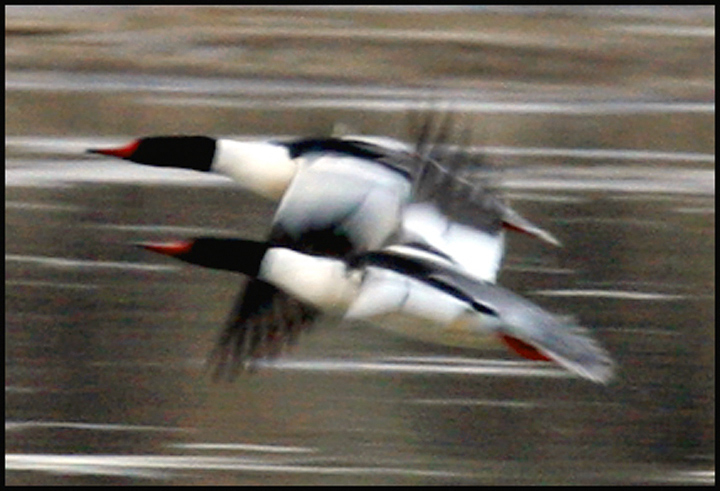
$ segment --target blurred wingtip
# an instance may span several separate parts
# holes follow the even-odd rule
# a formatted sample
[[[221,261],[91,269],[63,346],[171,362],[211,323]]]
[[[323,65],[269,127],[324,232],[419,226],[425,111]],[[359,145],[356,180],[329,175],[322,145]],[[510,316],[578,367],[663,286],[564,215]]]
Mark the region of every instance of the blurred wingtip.
[[[562,247],[562,243],[554,235],[534,224],[509,207],[510,206],[503,205],[502,216],[503,227],[507,229],[517,231],[537,238],[551,245],[558,247]]]
[[[578,328],[568,337],[566,337],[564,346],[573,346],[574,355],[569,356],[554,350],[547,351],[555,361],[564,366],[569,370],[595,383],[607,385],[613,380],[616,370],[615,364],[606,350],[587,334],[586,330],[582,328]]]
[[[532,235],[549,244],[559,248],[563,247],[562,242],[558,239],[551,233],[539,228],[537,228]]]
[[[603,385],[609,385],[615,377],[615,365],[608,357],[596,365],[589,367],[584,367],[575,370],[578,374],[591,381]]]

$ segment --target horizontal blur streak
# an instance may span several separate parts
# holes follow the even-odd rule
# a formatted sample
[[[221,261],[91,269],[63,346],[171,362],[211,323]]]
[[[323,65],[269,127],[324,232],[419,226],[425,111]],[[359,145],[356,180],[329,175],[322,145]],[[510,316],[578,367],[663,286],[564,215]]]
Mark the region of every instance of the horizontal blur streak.
[[[596,115],[613,114],[691,113],[702,114],[711,114],[715,112],[715,103],[669,102],[584,102],[580,103],[560,102],[545,103],[535,102],[497,102],[464,100],[443,105],[443,109],[475,113],[540,114]],[[211,98],[184,98],[162,99],[147,99],[147,103],[175,106],[207,106],[223,108],[250,109],[254,108],[271,109],[347,109],[391,112],[415,110],[424,103],[424,98],[402,100],[398,99],[354,98],[333,99],[327,98],[284,100],[242,100]]]
[[[59,455],[37,454],[6,454],[5,470],[30,470],[72,474],[119,475],[142,477],[169,477],[169,470],[185,471],[190,470],[216,470],[270,473],[292,473],[338,475],[383,475],[441,477],[463,477],[462,473],[407,468],[351,466],[325,466],[266,462],[260,461],[256,458],[192,456],[124,455]]]
[[[180,267],[129,262],[109,261],[100,261],[89,259],[72,259],[56,257],[35,256],[11,254],[5,254],[5,263],[9,262],[28,263],[46,267],[76,269],[115,269],[135,271],[139,270],[144,271],[169,272],[179,271]]]
[[[531,293],[538,295],[552,297],[584,297],[607,298],[633,300],[645,300],[656,301],[681,300],[689,297],[682,295],[625,291],[603,290],[584,290],[571,289],[567,290],[538,290]]]
[[[233,229],[225,229],[206,227],[172,226],[164,225],[142,225],[130,224],[126,225],[120,224],[93,224],[88,227],[104,230],[111,230],[127,232],[133,232],[154,233],[172,235],[172,234],[192,236],[204,236],[208,235],[217,236],[237,236],[237,230]]]
[[[554,367],[554,365],[529,362],[507,362],[500,360],[459,360],[453,363],[413,363],[410,358],[406,362],[379,361],[321,360],[301,360],[280,359],[269,361],[261,361],[257,364],[264,368],[269,368],[281,370],[305,371],[342,372],[372,372],[395,373],[428,374],[470,375],[516,377],[534,377],[563,378],[574,377],[571,373]]]
[[[74,283],[58,282],[44,281],[22,280],[6,280],[5,285],[8,286],[33,287],[42,288],[57,288],[70,289],[93,290],[99,288],[98,285],[83,283]]]
[[[454,472],[384,466],[366,466],[320,465],[304,464],[294,459],[277,462],[259,460],[256,456],[250,458],[215,456],[102,455],[5,454],[5,470],[24,471],[30,470],[64,474],[83,474],[142,477],[160,479],[170,478],[173,472],[209,470],[273,473],[334,475],[366,475],[405,476],[469,479],[473,477],[473,472]],[[712,484],[715,480],[715,470],[692,470],[688,471],[666,470],[657,465],[634,477],[636,482],[689,482],[697,484]]]
[[[39,203],[16,201],[6,201],[5,206],[6,210],[10,209],[27,211],[48,212],[80,212],[84,210],[84,208],[78,206],[55,204]]]
[[[188,443],[184,444],[173,444],[168,446],[172,448],[195,450],[226,450],[252,452],[267,453],[314,453],[319,450],[315,448],[297,447],[274,445],[264,445],[240,443]]]
[[[20,431],[39,428],[48,428],[71,429],[98,431],[125,431],[136,432],[141,431],[164,432],[189,432],[190,430],[181,428],[141,425],[111,424],[99,424],[75,422],[47,421],[5,421],[5,431]]]

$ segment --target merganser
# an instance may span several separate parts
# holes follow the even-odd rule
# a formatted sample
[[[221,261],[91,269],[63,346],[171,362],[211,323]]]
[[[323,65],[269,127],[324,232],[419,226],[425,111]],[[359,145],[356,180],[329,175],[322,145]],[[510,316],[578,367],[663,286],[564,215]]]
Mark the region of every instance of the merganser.
[[[463,180],[451,169],[426,155],[420,156],[405,144],[388,138],[358,137],[304,138],[264,141],[238,141],[200,136],[159,136],[140,138],[122,147],[102,149],[88,149],[89,153],[111,156],[146,165],[181,168],[216,173],[229,177],[242,187],[270,199],[280,202],[274,221],[295,230],[303,225],[317,229],[328,223],[337,224],[338,216],[364,214],[363,205],[372,209],[371,203],[422,201],[432,198],[442,211],[457,221],[463,221],[453,213],[448,213],[447,207],[454,206],[459,197],[466,198],[463,202],[463,219],[475,215],[488,216],[487,209],[491,207],[505,228],[522,232],[554,245],[561,245],[553,235],[530,222],[508,206],[482,190],[477,184]],[[386,188],[369,198],[365,192]],[[441,190],[430,198],[426,189]],[[396,216],[395,208],[383,214]],[[346,232],[353,233],[353,226],[345,226]],[[471,225],[476,226],[473,216]]]
[[[613,374],[612,362],[607,354],[585,331],[504,288],[469,274],[441,254],[405,245],[394,245],[378,250],[363,253],[344,259],[314,256],[264,242],[239,239],[199,238],[165,244],[140,244],[145,248],[197,265],[239,272],[262,280],[313,306],[324,314],[345,319],[362,319],[387,329],[429,342],[462,347],[480,347],[493,340],[500,340],[525,358],[555,362],[574,373],[598,383],[607,383]],[[276,324],[265,336],[246,337],[236,348],[243,352],[276,355],[281,347],[276,343],[266,341],[273,336],[286,340],[294,339],[297,333],[292,329],[282,333]]]
[[[179,167],[222,174],[234,179],[240,186],[279,202],[268,241],[304,252],[341,258],[380,248],[390,241],[414,243],[443,253],[472,275],[493,281],[502,258],[502,228],[521,231],[557,245],[554,237],[525,219],[480,186],[460,178],[452,167],[458,167],[453,155],[445,165],[430,157],[419,143],[416,153],[404,145],[354,137],[340,138],[305,138],[264,142],[243,142],[199,136],[144,137],[120,148],[94,149],[88,152],[117,157],[147,165]],[[237,360],[235,346],[246,333],[268,323],[309,324],[319,313],[312,305],[300,302],[261,280],[251,280],[240,296],[221,336],[216,356],[219,361],[217,374],[247,360]],[[496,237],[500,246],[486,247],[487,237]],[[462,207],[457,206],[458,199],[462,199]]]

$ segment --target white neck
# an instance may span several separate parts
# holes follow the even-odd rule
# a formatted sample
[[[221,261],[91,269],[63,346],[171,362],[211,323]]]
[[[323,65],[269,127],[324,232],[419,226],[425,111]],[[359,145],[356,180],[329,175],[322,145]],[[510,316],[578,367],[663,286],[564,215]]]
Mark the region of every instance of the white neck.
[[[212,165],[212,171],[230,177],[243,187],[263,196],[277,201],[281,198],[294,176],[297,169],[297,163],[290,158],[288,150],[284,146],[263,142],[242,142],[225,139],[218,139],[215,156]]]

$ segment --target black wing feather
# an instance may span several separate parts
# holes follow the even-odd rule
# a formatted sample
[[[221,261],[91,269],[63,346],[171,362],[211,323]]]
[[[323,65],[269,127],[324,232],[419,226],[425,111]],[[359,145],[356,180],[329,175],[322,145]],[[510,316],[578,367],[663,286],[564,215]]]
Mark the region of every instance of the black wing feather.
[[[255,360],[279,356],[287,345],[294,344],[299,334],[309,328],[320,314],[317,309],[295,299],[272,285],[257,279],[252,279],[238,296],[233,309],[219,338],[216,347],[211,353],[209,361],[215,379],[233,379],[244,370],[251,369]]]

